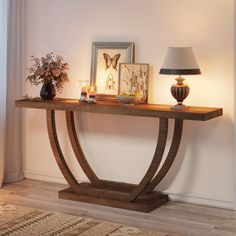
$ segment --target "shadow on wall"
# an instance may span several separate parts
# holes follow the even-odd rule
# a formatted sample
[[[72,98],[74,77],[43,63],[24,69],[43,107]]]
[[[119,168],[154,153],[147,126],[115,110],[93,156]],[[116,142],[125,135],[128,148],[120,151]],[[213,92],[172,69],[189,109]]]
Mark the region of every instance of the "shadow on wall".
[[[89,133],[95,136],[94,141],[103,143],[103,140],[96,140],[97,136],[109,141],[110,150],[120,151],[122,153],[112,153],[108,156],[108,160],[99,158],[99,152],[107,154],[109,152],[104,152],[103,147],[96,149],[95,155],[91,155],[91,163],[95,170],[99,172],[103,175],[104,171],[102,168],[106,164],[105,168],[112,169],[110,172],[114,173],[114,178],[119,177],[118,172],[122,174],[125,182],[130,180],[140,181],[148,167],[154,152],[158,134],[158,119],[154,118],[100,114],[89,114],[83,113],[77,117],[80,134],[78,134],[80,138],[84,138],[82,133]],[[218,148],[220,153],[225,153],[223,149],[228,146],[228,142],[234,142],[234,125],[232,120],[229,116],[225,115],[206,122],[198,121],[184,121],[183,133],[181,143],[175,160],[170,170],[157,188],[162,191],[167,190],[170,188],[179,172],[181,172],[183,163],[187,157],[187,160],[184,171],[184,177],[180,184],[178,184],[179,193],[184,192],[186,190],[190,191],[199,178],[199,174],[198,163],[201,163],[198,157],[209,159],[214,158]],[[85,150],[89,154],[95,154],[89,150],[93,149],[94,143],[90,143],[90,139],[86,139],[82,144]],[[173,133],[173,120],[169,120],[169,127],[167,149],[170,144]],[[227,135],[223,141],[220,135],[222,129]],[[214,151],[214,153],[205,153],[206,145],[209,150]],[[115,143],[113,137],[115,137],[115,140],[121,141],[120,147]],[[99,167],[99,161],[103,161],[102,167]],[[64,147],[67,153],[69,152],[66,145]],[[224,156],[218,156],[217,158],[228,158]],[[123,145],[125,149],[129,149],[132,151],[123,150]],[[164,159],[168,153],[164,152]],[[208,166],[210,173],[212,166]],[[113,163],[118,163],[119,160],[120,166]],[[115,171],[113,169],[115,165]],[[119,172],[118,169],[122,170]],[[137,175],[132,178],[135,174]],[[45,122],[43,118],[43,123]]]
[[[155,135],[155,130],[158,131],[158,125],[159,121],[155,118],[146,117],[126,116],[121,115],[99,114],[87,114],[83,113],[77,117],[78,125],[81,132],[89,131],[93,133],[109,135],[115,136],[117,135],[121,135],[125,137],[136,138],[138,139],[139,137],[143,139],[148,138],[152,139]]]
[[[79,128],[85,153],[90,157],[95,169],[98,168],[98,172],[103,173],[104,170],[100,170],[98,160],[103,161],[105,159],[99,159],[99,155],[103,156],[109,153],[103,150],[104,148],[103,144],[100,149],[95,146],[95,152],[96,158],[91,150],[94,146],[94,141],[99,142],[104,142],[101,140],[96,141],[97,137],[108,141],[109,149],[115,152],[108,155],[109,159],[105,163],[107,168],[114,168],[108,162],[114,163],[118,161],[123,162],[125,167],[121,167],[125,177],[125,168],[130,169],[126,174],[131,175],[137,172],[137,184],[143,176],[149,165],[154,152],[158,134],[158,119],[154,118],[133,117],[102,114],[83,114],[77,117]],[[183,133],[181,143],[175,160],[170,170],[156,189],[163,191],[171,187],[176,177],[181,170],[184,161],[187,157],[187,168],[185,167],[183,180],[179,186],[180,192],[186,190],[191,191],[192,187],[199,177],[198,162],[202,163],[198,158],[205,158],[207,159],[214,158],[215,153],[205,153],[205,149],[214,150],[221,149],[221,154],[224,147],[224,142],[228,143],[229,141],[233,142],[233,134],[234,126],[232,120],[227,116],[223,116],[206,122],[196,121],[184,121]],[[173,119],[169,123],[169,127],[167,149],[164,154],[163,159],[167,156],[173,133]],[[93,142],[90,142],[90,139],[84,139],[83,133],[96,136]],[[222,129],[229,135],[224,141],[219,135]],[[114,141],[120,142],[121,149],[117,148],[117,144]],[[142,144],[148,146],[142,149]],[[211,170],[211,166],[208,166],[209,170]],[[123,151],[123,148],[128,150]],[[120,167],[116,166],[116,169]]]
[[[138,183],[142,178],[149,165],[155,149],[157,134],[158,136],[158,119],[154,118],[103,114],[94,114],[80,113],[77,118],[79,130],[78,128],[82,148],[89,162],[96,173],[101,178],[115,181],[133,183]]]
[[[179,186],[179,193],[186,193],[185,190],[191,191],[192,187],[199,177],[198,160],[199,156],[203,156],[203,158],[214,158],[216,157],[212,150],[223,149],[229,145],[224,145],[224,143],[232,142],[232,146],[233,144],[234,136],[233,132],[234,128],[234,124],[232,120],[228,115],[223,117],[219,117],[213,120],[208,121],[204,122],[196,121],[184,121],[183,135],[179,150],[177,154],[176,158],[170,170],[157,188],[162,191],[167,190],[171,187],[179,171],[181,171],[181,167],[185,158],[189,159],[188,160],[188,165],[185,171],[185,177],[181,183],[182,186]],[[220,130],[225,127],[229,130],[225,130],[229,136],[224,141],[219,134],[221,134]],[[205,156],[202,155],[201,150],[206,145],[211,152],[212,153],[205,153]],[[205,168],[209,170],[209,174],[214,166],[208,166]],[[228,158],[225,156],[220,156],[220,158]],[[220,153],[226,153],[221,150]],[[201,139],[198,137],[202,137]]]

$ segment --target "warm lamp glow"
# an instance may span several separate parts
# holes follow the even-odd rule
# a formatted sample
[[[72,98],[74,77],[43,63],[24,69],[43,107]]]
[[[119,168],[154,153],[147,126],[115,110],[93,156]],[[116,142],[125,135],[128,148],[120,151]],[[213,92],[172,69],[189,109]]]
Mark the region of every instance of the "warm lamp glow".
[[[95,87],[91,86],[93,87],[90,87],[89,92],[90,93],[96,92],[95,91]]]
[[[95,86],[91,86],[89,89],[89,94],[88,103],[92,104],[95,103],[96,103],[96,87]]]
[[[87,86],[83,86],[81,89],[81,93],[86,92],[87,92]]]

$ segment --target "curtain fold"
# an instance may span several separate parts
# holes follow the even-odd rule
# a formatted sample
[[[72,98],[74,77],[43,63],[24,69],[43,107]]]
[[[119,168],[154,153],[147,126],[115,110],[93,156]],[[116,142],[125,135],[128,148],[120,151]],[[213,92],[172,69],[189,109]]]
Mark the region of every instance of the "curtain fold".
[[[5,150],[5,134],[6,128],[5,130],[6,124],[6,80],[7,62],[6,64],[7,58],[7,0],[4,0],[0,1],[0,187],[2,184],[4,174],[4,170]]]
[[[15,108],[14,101],[22,97],[22,62],[23,54],[22,56],[23,40],[23,16],[24,0],[1,0],[5,3],[4,10],[6,10],[3,21],[6,25],[5,32],[7,36],[4,50],[3,60],[5,60],[5,76],[1,73],[2,80],[5,81],[5,91],[2,91],[0,101],[3,97],[5,106],[1,111],[1,123],[3,127],[1,134],[1,144],[2,146],[0,159],[1,167],[0,171],[1,173],[1,182],[14,182],[23,179],[22,143],[22,110]]]

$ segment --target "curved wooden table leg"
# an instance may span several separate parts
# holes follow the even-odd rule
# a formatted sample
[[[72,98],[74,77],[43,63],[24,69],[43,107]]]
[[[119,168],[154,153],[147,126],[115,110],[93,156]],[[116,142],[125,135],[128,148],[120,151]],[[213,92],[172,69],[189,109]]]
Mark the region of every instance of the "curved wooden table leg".
[[[55,120],[55,111],[53,110],[46,110],[47,122],[47,126],[49,138],[53,153],[57,163],[61,171],[61,172],[68,183],[72,188],[72,189],[76,189],[79,184],[70,170],[66,162],[60,147],[57,135]]]
[[[137,186],[129,195],[127,198],[128,201],[134,201],[144,190],[153,178],[159,166],[162,159],[163,154],[165,149],[167,139],[168,131],[168,119],[161,118],[159,122],[159,132],[158,139],[155,152],[151,163],[146,173],[143,178]]]
[[[150,193],[161,181],[165,176],[169,170],[176,156],[177,152],[178,151],[182,135],[183,125],[183,120],[179,119],[177,119],[175,120],[175,124],[172,142],[166,159],[163,164],[161,168],[153,179],[149,184],[144,191],[144,193]]]
[[[99,179],[94,172],[87,161],[85,156],[80,145],[77,135],[75,126],[74,117],[74,112],[72,111],[66,111],[66,118],[67,128],[71,144],[75,155],[82,169],[88,178],[92,183],[95,183],[100,180]]]
[[[109,181],[99,180],[89,165],[84,155],[76,133],[74,119],[74,115],[72,111],[66,112],[67,126],[71,143],[79,163],[82,168],[91,181],[91,184],[86,183],[78,184],[66,163],[60,149],[57,138],[55,124],[54,111],[49,110],[47,114],[49,126],[53,126],[49,129],[49,134],[52,133],[53,135],[50,140],[56,159],[61,170],[67,181],[72,188],[69,188],[59,192],[60,198],[82,201],[98,204],[118,207],[122,208],[148,212],[168,201],[168,197],[167,195],[152,191],[156,186],[165,176],[174,160],[179,147],[182,133],[183,120],[176,119],[173,137],[170,149],[167,157],[163,165],[156,175],[156,173],[163,156],[166,144],[168,132],[168,119],[164,118],[160,118],[158,139],[155,152],[151,163],[145,175],[138,185],[134,185]]]

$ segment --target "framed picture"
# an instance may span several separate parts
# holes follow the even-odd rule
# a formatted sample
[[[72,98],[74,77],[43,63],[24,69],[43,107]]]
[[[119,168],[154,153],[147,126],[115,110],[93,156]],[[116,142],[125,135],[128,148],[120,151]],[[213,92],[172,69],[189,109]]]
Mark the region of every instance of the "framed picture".
[[[118,77],[119,63],[130,63],[134,62],[134,43],[130,42],[92,42],[92,52],[91,71],[91,75],[90,82],[91,86],[96,86],[97,99],[104,100],[115,99],[115,95],[119,94],[118,93],[119,85]]]
[[[121,63],[119,67],[119,94],[128,95],[136,95],[141,96],[140,103],[147,103],[148,99],[148,89],[149,69],[149,64],[142,64],[136,63],[138,64],[125,63]]]

